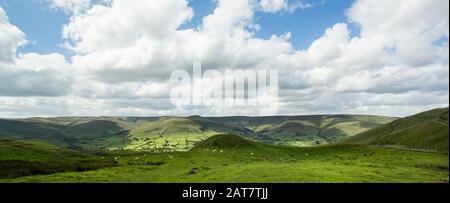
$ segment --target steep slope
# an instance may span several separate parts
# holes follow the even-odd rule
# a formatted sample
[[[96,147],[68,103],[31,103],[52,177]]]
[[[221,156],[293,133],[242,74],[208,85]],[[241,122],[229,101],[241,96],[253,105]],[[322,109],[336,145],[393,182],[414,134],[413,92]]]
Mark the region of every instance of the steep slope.
[[[83,171],[114,166],[116,162],[111,158],[107,159],[92,155],[62,148],[50,144],[32,141],[19,141],[0,139],[0,178],[10,178],[24,176],[43,174],[48,174],[60,172],[75,171]]]
[[[85,149],[92,150],[103,149],[122,146],[128,142],[128,131],[133,125],[129,122],[120,118],[77,118],[36,118],[12,120],[0,119],[0,139],[29,140],[39,141],[52,144],[63,147],[75,149]]]
[[[77,146],[79,146],[84,149],[93,150],[98,149],[102,149],[114,147],[119,147],[129,142],[127,137],[129,130],[126,128],[121,126],[119,122],[111,120],[92,120],[67,126],[60,128],[61,133],[66,137],[72,139],[72,143]]]
[[[219,132],[209,128],[205,125],[200,125],[189,118],[169,117],[161,117],[159,119],[141,123],[129,132],[130,143],[129,143],[122,148],[129,150],[140,150],[160,152],[169,151],[185,151],[191,148],[196,143],[209,137],[219,133]]]
[[[395,145],[421,149],[441,151],[448,151],[449,141],[448,115],[449,115],[448,108],[442,108],[440,109],[436,109],[394,121],[385,125],[373,129],[362,133],[345,141],[347,143],[378,145]]]
[[[12,120],[0,119],[0,139],[6,139],[29,140],[40,140],[60,146],[67,147],[73,147],[68,139],[58,130],[61,126],[50,123],[41,123],[31,122],[23,120]]]
[[[393,120],[393,118],[372,116],[334,115],[324,116],[286,116],[264,117],[202,117],[198,116],[186,117],[131,117],[127,118],[119,117],[72,117],[50,118],[35,118],[12,120],[0,119],[0,138],[23,140],[35,140],[73,149],[94,150],[115,150],[119,149],[153,151],[157,152],[166,151],[186,151],[193,147],[196,143],[217,134],[232,134],[239,135],[248,139],[273,144],[304,146],[333,143]]]
[[[370,129],[395,120],[396,118],[377,116],[353,115],[319,115],[315,116],[284,116],[262,117],[232,117],[208,118],[212,120],[230,125],[239,126],[250,131],[246,137],[267,143],[272,143],[285,145],[306,146],[334,143]],[[241,132],[239,135],[243,135]]]

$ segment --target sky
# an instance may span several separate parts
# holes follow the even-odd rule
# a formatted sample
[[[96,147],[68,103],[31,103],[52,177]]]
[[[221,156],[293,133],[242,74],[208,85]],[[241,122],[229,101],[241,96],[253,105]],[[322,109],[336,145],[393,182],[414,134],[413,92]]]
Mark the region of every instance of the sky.
[[[191,71],[193,61],[201,61],[205,70],[239,69],[252,70],[269,69],[279,71],[279,93],[275,115],[348,114],[368,114],[394,116],[404,116],[439,107],[447,107],[449,102],[449,2],[445,0],[290,0],[113,0],[0,0],[0,117],[69,116],[157,116],[170,115],[183,116],[194,115],[211,116],[260,115],[258,107],[245,106],[232,108],[212,105],[184,106],[173,105],[170,101],[170,92],[174,85],[169,76],[176,70]],[[223,78],[203,78],[208,87],[221,85]]]

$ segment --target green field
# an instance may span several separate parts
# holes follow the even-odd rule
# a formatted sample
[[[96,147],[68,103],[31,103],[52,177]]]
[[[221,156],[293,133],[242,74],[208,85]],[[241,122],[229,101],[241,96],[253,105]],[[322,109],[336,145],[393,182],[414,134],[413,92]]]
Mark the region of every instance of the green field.
[[[197,116],[187,117],[98,117],[33,118],[23,119],[0,119],[0,138],[6,139],[38,141],[78,150],[132,150],[154,152],[187,151],[193,147],[197,142],[204,140],[214,135],[223,133],[234,134],[253,140],[265,143],[295,146],[311,146],[335,143],[362,132],[395,120],[395,118],[376,116],[348,115],[324,115],[322,116],[286,116],[264,117],[201,117]]]
[[[449,175],[448,170],[449,163],[448,154],[426,153],[353,145],[335,145],[319,147],[304,148],[273,146],[254,142],[232,135],[218,135],[203,142],[189,152],[167,153],[160,154],[120,152],[111,153],[106,158],[112,160],[118,158],[117,165],[96,170],[81,172],[67,172],[48,175],[41,175],[21,177],[13,179],[2,179],[0,182],[49,182],[53,183],[78,182],[89,183],[93,182],[138,183],[147,183],[151,182],[160,183],[189,182],[212,183],[221,182],[273,182],[278,183],[293,182],[297,183],[322,182],[388,182],[392,183],[415,182],[448,182]]]
[[[0,131],[4,134],[0,138],[0,182],[15,183],[129,183],[241,183],[359,183],[363,182],[376,183],[449,183],[448,126],[448,108],[437,109],[401,119],[372,116],[336,116],[268,117],[242,117],[206,118],[201,117],[123,118],[104,117],[100,118],[38,118],[0,121]]]

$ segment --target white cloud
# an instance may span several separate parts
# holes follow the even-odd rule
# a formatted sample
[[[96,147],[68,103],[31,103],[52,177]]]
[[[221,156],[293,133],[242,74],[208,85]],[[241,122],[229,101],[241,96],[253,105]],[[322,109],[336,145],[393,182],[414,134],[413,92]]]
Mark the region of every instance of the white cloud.
[[[194,114],[211,115],[233,115],[254,114],[257,109],[200,107],[180,109],[170,104],[167,97],[171,86],[168,81],[171,72],[176,69],[191,70],[193,60],[202,60],[204,70],[229,68],[252,69],[270,68],[280,70],[280,114],[351,113],[363,113],[402,116],[435,107],[448,106],[449,98],[448,1],[436,0],[378,0],[357,0],[347,12],[348,22],[339,22],[327,29],[307,50],[295,50],[290,42],[291,33],[264,39],[257,38],[255,33],[264,28],[257,24],[255,18],[257,12],[275,13],[313,6],[300,1],[272,0],[244,0],[240,1],[218,0],[216,10],[204,17],[201,25],[193,29],[181,29],[182,25],[190,20],[194,14],[186,0],[147,1],[139,0],[130,1],[115,0],[107,4],[91,4],[81,12],[73,12],[70,21],[64,28],[63,34],[68,48],[75,52],[69,68],[63,57],[57,54],[47,55],[27,54],[16,56],[15,49],[25,40],[22,32],[0,32],[1,56],[16,61],[0,69],[7,79],[16,72],[26,76],[21,90],[14,82],[5,83],[13,87],[10,92],[0,89],[4,96],[15,96],[11,92],[20,92],[24,95],[66,95],[49,102],[45,98],[25,97],[3,97],[0,101],[0,111],[13,116],[14,111],[7,108],[16,103],[30,110],[47,105],[58,105],[61,114],[78,115],[186,115]],[[40,87],[41,81],[49,81],[46,88],[49,92],[33,91],[33,86]],[[0,25],[19,30],[1,18],[0,13]],[[357,25],[361,33],[351,33],[349,24]],[[55,76],[69,74],[67,80]],[[6,36],[16,36],[15,40],[6,40]],[[43,113],[35,111],[34,116]],[[19,102],[22,98],[28,102]]]
[[[1,74],[0,77],[0,96],[59,96],[69,94],[72,80],[70,74],[70,67],[63,56],[56,53],[48,55],[41,55],[34,53],[27,53],[16,58],[14,63],[10,64],[5,64],[0,67]]]
[[[309,48],[307,54],[307,56],[310,62],[316,65],[323,65],[341,56],[343,53],[345,46],[348,44],[350,32],[348,29],[346,24],[342,23],[334,25],[332,28],[327,29],[322,37],[313,42]]]
[[[91,6],[91,0],[44,0],[47,1],[49,3],[51,8],[55,9],[59,9],[64,11],[68,13],[78,13],[83,11],[87,9]]]
[[[191,69],[193,60],[202,60],[205,68],[212,69],[218,69],[228,67],[254,67],[263,61],[271,60],[274,55],[292,51],[288,36],[275,36],[268,40],[256,39],[253,32],[254,1],[249,0],[236,2],[220,0],[214,12],[203,19],[203,24],[197,29],[181,30],[177,28],[192,16],[192,9],[188,7],[186,0],[171,0],[164,3],[165,10],[178,10],[177,15],[173,15],[166,12],[160,12],[161,15],[154,15],[145,23],[148,10],[156,6],[151,3],[146,3],[126,4],[116,0],[111,7],[101,6],[95,6],[84,14],[74,17],[65,29],[65,36],[74,42],[73,47],[79,54],[73,57],[73,64],[80,73],[95,79],[109,83],[166,79],[174,69]],[[126,28],[116,21],[127,22]],[[99,15],[93,14],[98,10],[105,10]],[[136,11],[137,7],[142,8],[143,12]],[[125,13],[129,11],[130,15]],[[107,26],[103,26],[104,22]]]
[[[405,1],[404,0],[396,1],[392,1],[384,0],[380,2],[376,2],[368,0],[361,0],[356,2],[348,12],[349,20],[361,26],[361,38],[368,40],[373,44],[377,43],[382,45],[386,48],[394,49],[393,57],[400,63],[406,63],[414,66],[427,64],[431,63],[440,57],[436,50],[440,47],[434,46],[433,42],[447,35],[449,28],[448,11],[449,2],[437,0]]]
[[[71,41],[73,45],[72,49],[78,53],[84,54],[96,51],[108,51],[108,50],[129,45],[134,43],[142,37],[150,38],[156,41],[170,34],[170,32],[176,29],[182,24],[187,21],[192,17],[193,13],[192,9],[188,7],[187,1],[181,0],[150,1],[146,0],[135,0],[131,1],[123,0],[113,0],[110,5],[95,5],[84,13],[80,14],[76,14],[72,17],[71,22],[64,27],[63,36]]]
[[[281,11],[285,11],[291,13],[295,12],[298,9],[305,9],[313,7],[313,5],[309,3],[301,1],[297,1],[291,2],[288,0],[260,0],[259,4],[261,8],[262,11],[269,13],[276,13]]]
[[[25,34],[15,26],[10,24],[8,18],[0,6],[0,98],[3,96],[55,96],[64,95],[69,93],[71,84],[70,73],[70,66],[66,61],[63,55],[55,53],[47,55],[42,55],[35,53],[29,53],[17,55],[16,51],[17,47],[26,43]]]
[[[26,42],[25,38],[25,34],[15,26],[10,24],[9,21],[8,17],[3,9],[3,8],[0,7],[0,66],[2,62],[11,62],[15,56],[17,47],[25,44]]]
[[[381,112],[373,109],[378,107],[388,114],[396,115],[395,108],[402,109],[397,115],[411,114],[430,106],[448,106],[449,73],[448,34],[448,2],[439,0],[409,1],[379,1],[361,0],[356,2],[348,12],[349,22],[359,25],[361,34],[352,38],[346,23],[337,24],[329,29],[306,50],[298,52],[287,59],[297,71],[296,77],[287,80],[292,81],[287,88],[292,89],[312,89],[323,86],[318,92],[322,95],[312,102],[306,102],[298,108],[314,109],[314,105],[321,110],[328,109],[334,111],[340,109],[344,111],[367,112]],[[446,37],[447,42],[436,44],[436,42]],[[385,103],[391,100],[396,102]]]
[[[260,3],[260,5],[263,11],[268,12],[274,13],[283,10],[287,9],[287,1],[285,0],[261,0]]]

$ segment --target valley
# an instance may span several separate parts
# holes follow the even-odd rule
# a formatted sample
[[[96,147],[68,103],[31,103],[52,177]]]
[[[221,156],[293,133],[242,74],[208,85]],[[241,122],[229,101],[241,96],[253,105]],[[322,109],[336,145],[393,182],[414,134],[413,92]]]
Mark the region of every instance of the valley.
[[[44,142],[73,149],[86,150],[133,150],[159,152],[180,151],[188,151],[198,142],[217,134],[225,133],[239,135],[245,138],[263,143],[294,146],[311,146],[335,143],[367,130],[395,120],[395,118],[375,116],[351,115],[326,115],[322,116],[287,116],[265,117],[202,117],[198,116],[184,117],[102,117],[96,118],[90,117],[46,118],[36,118],[9,120],[0,120],[0,132],[1,138],[8,139],[31,140]]]
[[[448,112],[448,108],[432,110],[408,117],[396,119],[388,117],[345,115],[277,117],[237,117],[207,118],[196,116],[182,118],[178,117],[130,118],[105,117],[97,118],[32,118],[0,121],[0,182],[13,183],[223,183],[231,182],[248,183],[260,182],[279,183],[449,183],[448,132]]]

